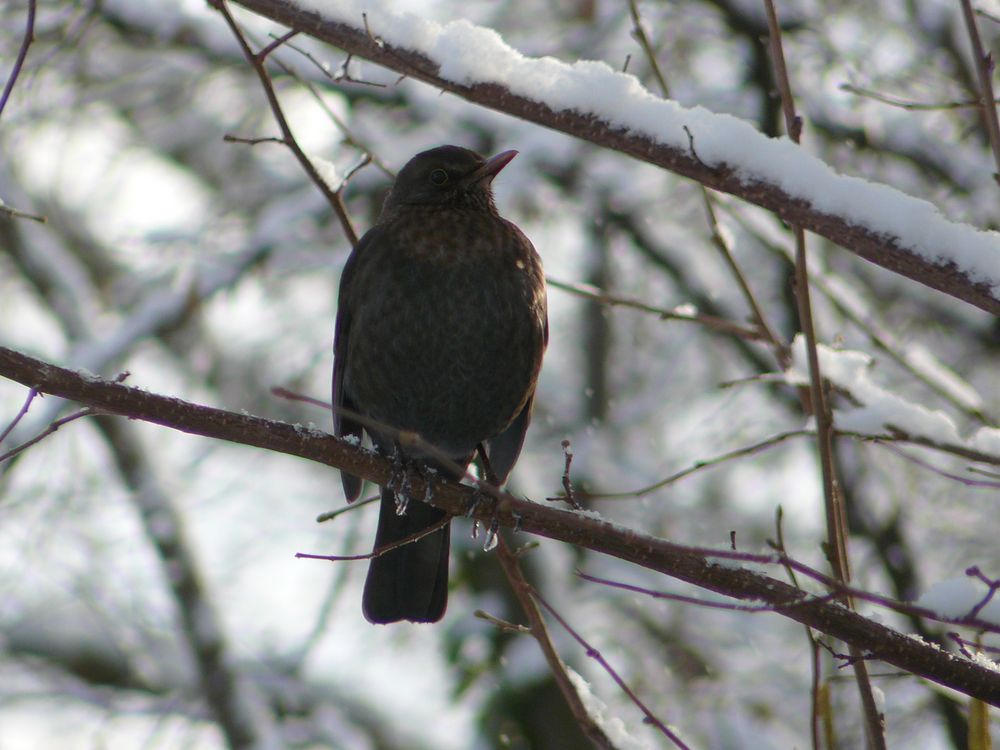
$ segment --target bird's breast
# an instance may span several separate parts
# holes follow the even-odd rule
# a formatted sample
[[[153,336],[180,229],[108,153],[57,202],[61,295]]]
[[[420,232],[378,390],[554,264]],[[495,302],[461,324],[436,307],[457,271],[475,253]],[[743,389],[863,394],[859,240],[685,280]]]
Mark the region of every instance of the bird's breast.
[[[347,355],[345,386],[358,407],[374,418],[398,428],[417,431],[433,443],[457,455],[467,454],[476,444],[501,432],[523,407],[534,388],[544,346],[545,297],[541,264],[530,243],[514,226],[492,215],[486,222],[460,216],[449,221],[447,229],[410,226],[391,231],[392,243],[378,242],[367,248],[352,283],[351,332]]]

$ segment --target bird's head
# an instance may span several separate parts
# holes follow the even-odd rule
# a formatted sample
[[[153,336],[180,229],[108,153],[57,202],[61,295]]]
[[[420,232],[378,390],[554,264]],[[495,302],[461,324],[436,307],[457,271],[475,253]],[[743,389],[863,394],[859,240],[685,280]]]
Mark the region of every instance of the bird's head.
[[[436,205],[458,207],[479,208],[495,211],[491,187],[492,180],[519,152],[512,150],[502,152],[488,159],[484,159],[469,149],[450,145],[436,148],[419,153],[410,160],[399,173],[384,206],[386,212],[404,205]]]

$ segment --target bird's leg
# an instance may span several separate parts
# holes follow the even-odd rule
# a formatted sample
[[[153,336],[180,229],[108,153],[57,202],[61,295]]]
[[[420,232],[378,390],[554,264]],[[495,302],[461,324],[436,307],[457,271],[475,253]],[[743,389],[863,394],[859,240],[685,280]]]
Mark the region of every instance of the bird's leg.
[[[411,488],[409,473],[412,463],[405,455],[398,443],[394,443],[391,457],[392,465],[389,479],[385,488],[392,492],[396,503],[396,513],[401,516],[406,514],[407,506],[409,501]]]
[[[477,451],[478,463],[487,482],[495,487],[499,488],[500,482],[492,467],[489,457],[485,448],[484,444],[481,442],[477,444]]]
[[[408,505],[413,496],[413,490],[411,478],[413,472],[417,472],[424,481],[425,490],[423,501],[429,504],[434,492],[434,482],[438,474],[434,468],[408,456],[397,442],[393,447],[391,457],[392,465],[389,479],[385,488],[392,492],[396,503],[396,513],[401,516],[406,514]]]
[[[429,504],[434,495],[435,487],[435,482],[438,477],[438,472],[433,468],[428,466],[422,467],[417,467],[421,473],[425,481],[425,485],[424,502]]]
[[[467,517],[471,517],[483,503],[489,503],[491,508],[490,521],[484,539],[483,551],[489,551],[497,545],[497,531],[499,527],[499,520],[496,513],[497,503],[496,497],[484,491],[480,483],[476,484],[466,512]],[[481,442],[477,447],[479,463],[481,469],[486,478],[487,483],[498,489],[500,482],[492,468],[484,446]],[[478,538],[479,526],[479,519],[475,519],[472,528],[472,538]]]

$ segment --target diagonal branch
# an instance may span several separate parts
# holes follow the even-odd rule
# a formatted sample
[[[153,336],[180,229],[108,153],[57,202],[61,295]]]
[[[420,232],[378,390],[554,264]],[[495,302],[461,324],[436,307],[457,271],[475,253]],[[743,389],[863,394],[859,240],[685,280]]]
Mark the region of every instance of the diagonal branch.
[[[581,730],[596,747],[602,750],[614,750],[615,745],[602,728],[589,714],[567,671],[566,665],[557,652],[536,601],[532,596],[532,588],[524,576],[519,564],[516,552],[511,549],[503,535],[499,535],[497,551],[499,561],[514,594],[524,611],[529,623],[529,632],[538,644],[549,667],[555,682]]]
[[[750,174],[736,165],[724,162],[708,165],[687,144],[661,142],[640,131],[611,123],[608,117],[595,109],[588,111],[578,103],[563,108],[534,100],[498,83],[454,81],[442,75],[441,66],[425,54],[393,44],[372,34],[358,18],[350,23],[325,18],[316,11],[299,8],[290,0],[233,0],[249,10],[390,69],[455,94],[467,100],[638,158],[775,212],[781,219],[827,238],[866,260],[1000,316],[1000,298],[993,287],[1000,284],[1000,270],[993,272],[960,267],[954,253],[967,250],[974,238],[985,256],[994,246],[1000,255],[1000,242],[965,225],[953,224],[937,217],[937,238],[924,237],[921,246],[907,244],[887,216],[883,224],[862,225],[850,217],[815,207],[810,201],[790,191],[777,180]],[[870,185],[849,177],[829,175],[846,190],[870,189],[881,198],[887,197],[889,188]],[[932,205],[893,191],[892,197],[904,202],[915,215],[934,213]],[[744,145],[750,151],[775,147],[775,142],[757,133],[759,140]],[[690,118],[704,123],[709,115],[703,111],[690,110]],[[552,61],[529,61],[544,66]],[[333,4],[329,13],[338,10]]]
[[[825,597],[814,597],[780,580],[731,563],[719,564],[728,553],[682,546],[584,515],[501,494],[496,504],[482,504],[472,515],[488,523],[495,519],[503,526],[591,549],[735,599],[771,605],[781,615],[857,647],[869,658],[875,659],[1000,707],[1000,672],[971,659],[949,653],[851,611]],[[147,421],[181,431],[289,454],[344,469],[371,482],[386,484],[392,472],[391,461],[319,431],[199,405],[83,375],[0,346],[0,375],[46,394],[59,396],[114,414]],[[467,513],[476,490],[454,483],[435,483],[432,501],[435,506],[457,515]],[[411,477],[414,497],[423,497],[427,488],[424,478],[415,472]]]
[[[282,134],[280,141],[291,151],[309,178],[321,192],[335,212],[347,239],[352,246],[357,244],[358,236],[348,215],[339,191],[335,190],[328,185],[299,145],[284,114],[266,67],[267,56],[294,35],[297,31],[292,32],[274,40],[256,54],[251,49],[246,39],[230,13],[224,0],[211,0],[211,4],[215,6],[223,16],[248,62],[254,69],[262,85],[273,115]]]

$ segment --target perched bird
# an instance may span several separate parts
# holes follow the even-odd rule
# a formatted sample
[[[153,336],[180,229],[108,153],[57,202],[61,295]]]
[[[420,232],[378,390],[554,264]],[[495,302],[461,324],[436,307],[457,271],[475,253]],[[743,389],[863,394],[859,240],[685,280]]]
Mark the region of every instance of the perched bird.
[[[519,454],[530,419],[534,391],[548,337],[546,292],[541,260],[520,228],[499,216],[491,190],[492,180],[518,153],[508,150],[486,160],[464,147],[444,146],[417,154],[400,171],[375,225],[358,242],[342,271],[336,324],[333,384],[335,435],[361,437],[364,428],[379,451],[451,479],[459,478],[424,451],[408,448],[406,453],[380,425],[416,433],[464,469],[480,445],[485,446],[491,468],[500,482],[505,481]],[[371,559],[363,597],[363,612],[371,623],[436,622],[446,609],[450,529],[444,528]],[[440,522],[447,515],[401,490],[382,488],[375,549],[402,539]],[[350,502],[360,496],[361,479],[342,472],[345,495]],[[365,416],[364,425],[351,418],[351,412]]]

